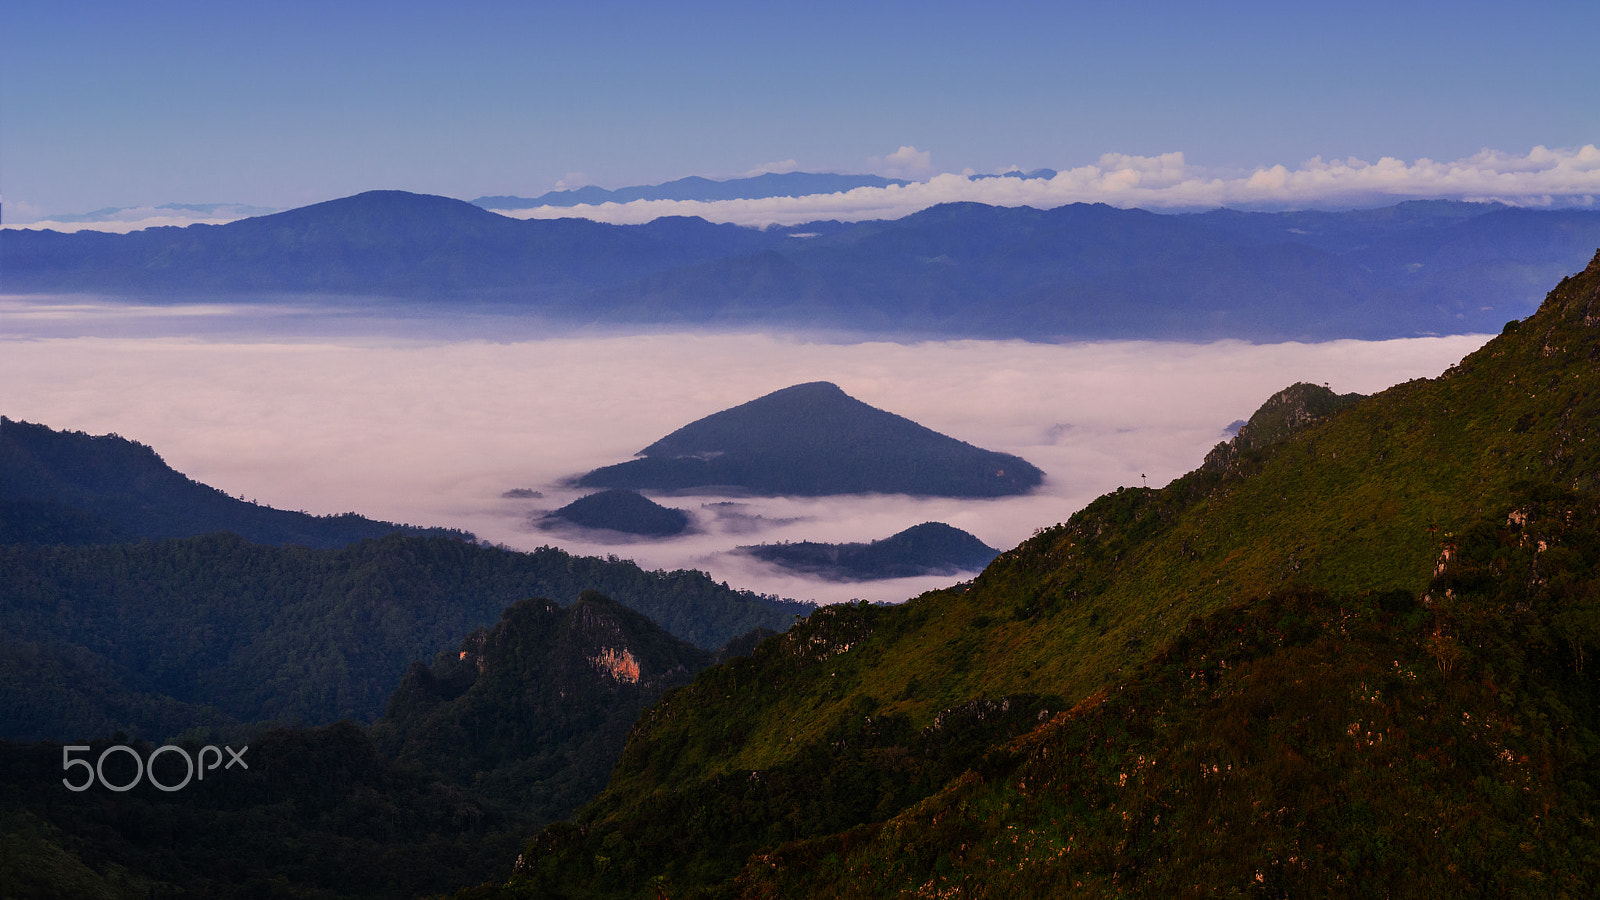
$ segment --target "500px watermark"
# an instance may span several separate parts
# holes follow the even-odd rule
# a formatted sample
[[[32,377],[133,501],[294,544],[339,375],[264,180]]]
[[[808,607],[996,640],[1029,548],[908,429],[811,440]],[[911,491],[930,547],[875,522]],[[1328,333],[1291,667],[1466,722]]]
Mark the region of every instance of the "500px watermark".
[[[86,776],[81,783],[74,784],[70,777],[63,777],[62,782],[69,790],[80,792],[88,789],[97,782],[113,792],[123,792],[131,789],[144,779],[160,790],[170,792],[182,789],[193,780],[203,780],[207,771],[215,770],[220,766],[225,770],[237,765],[244,769],[250,768],[243,758],[248,746],[235,751],[231,747],[203,746],[193,758],[182,748],[171,744],[154,749],[145,760],[133,747],[119,744],[106,747],[92,765],[87,759],[73,758],[72,753],[92,751],[89,745],[66,745],[62,747],[64,773],[80,766],[86,770]],[[186,769],[183,779],[175,784],[164,783],[156,777],[155,762],[164,754],[174,754],[185,763]],[[117,784],[107,777],[106,762],[118,753],[127,755],[133,762],[133,777],[125,783]],[[223,753],[225,749],[229,757],[227,764],[223,767]],[[215,755],[207,766],[208,753]],[[126,765],[114,766],[126,770]]]

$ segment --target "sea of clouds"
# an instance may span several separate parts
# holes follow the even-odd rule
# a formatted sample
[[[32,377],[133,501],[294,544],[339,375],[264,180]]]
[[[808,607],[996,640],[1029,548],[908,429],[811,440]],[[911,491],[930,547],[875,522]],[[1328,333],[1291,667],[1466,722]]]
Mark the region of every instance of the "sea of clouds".
[[[863,584],[834,584],[793,576],[731,552],[737,545],[781,540],[862,541],[877,539],[924,521],[946,521],[1003,550],[1068,516],[1097,495],[1124,485],[1159,486],[1196,466],[1232,421],[1247,417],[1270,393],[1299,380],[1367,394],[1407,379],[1437,375],[1487,339],[1483,336],[1296,344],[1112,342],[1044,345],[1019,341],[844,342],[768,333],[686,333],[550,336],[491,316],[397,319],[325,308],[287,309],[204,305],[154,307],[0,297],[0,414],[57,428],[120,435],[153,446],[171,466],[198,480],[263,504],[324,514],[351,511],[393,521],[466,528],[484,539],[524,550],[547,544],[584,554],[615,554],[651,568],[699,567],[736,586],[797,598],[899,600],[957,579],[934,577]],[[691,513],[699,533],[667,541],[627,541],[537,528],[537,517],[579,496],[562,481],[596,466],[617,462],[690,421],[795,383],[830,380],[857,398],[973,444],[1022,456],[1047,472],[1045,487],[1025,497],[980,501],[882,496],[824,498],[658,497]],[[544,496],[509,500],[501,495],[517,487]]]

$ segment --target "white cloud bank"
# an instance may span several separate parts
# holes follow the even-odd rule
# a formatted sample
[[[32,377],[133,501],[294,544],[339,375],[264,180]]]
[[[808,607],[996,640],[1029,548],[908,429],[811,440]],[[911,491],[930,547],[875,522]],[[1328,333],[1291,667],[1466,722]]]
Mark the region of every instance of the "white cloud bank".
[[[999,178],[972,179],[962,174],[943,174],[909,185],[794,197],[717,201],[640,201],[559,208],[546,207],[500,212],[521,219],[575,217],[619,224],[639,224],[664,216],[697,216],[711,221],[757,226],[835,219],[845,221],[897,218],[941,203],[968,201],[994,205],[1050,208],[1076,202],[1101,202],[1120,207],[1163,208],[1234,206],[1288,208],[1382,205],[1416,197],[1500,202],[1523,206],[1595,206],[1600,194],[1600,147],[1553,149],[1538,146],[1522,156],[1490,150],[1451,163],[1422,159],[1410,163],[1386,156],[1373,164],[1356,158],[1328,161],[1316,157],[1295,169],[1280,165],[1243,172],[1218,172],[1188,163],[1181,151],[1151,157],[1107,153],[1095,164],[1062,171],[1051,179]],[[906,146],[882,161],[902,166],[931,165],[929,154]]]
[[[164,215],[131,220],[68,222],[46,219],[22,224],[6,223],[0,228],[22,230],[51,230],[64,233],[91,231],[123,234],[155,227],[184,227],[195,224],[219,225],[235,221],[239,218],[195,217]]]
[[[947,201],[1050,208],[1076,202],[1099,202],[1121,207],[1160,209],[1230,206],[1244,208],[1345,208],[1385,205],[1407,199],[1430,198],[1501,202],[1516,206],[1592,208],[1600,202],[1600,148],[1593,145],[1552,150],[1538,145],[1522,156],[1488,149],[1451,163],[1422,159],[1410,163],[1387,156],[1374,163],[1352,158],[1329,161],[1316,157],[1293,169],[1279,164],[1250,171],[1217,170],[1189,163],[1181,151],[1152,157],[1107,153],[1094,164],[1061,171],[1054,178],[980,177],[951,173],[933,175],[932,154],[909,145],[867,162],[874,171],[906,178],[927,178],[908,185],[791,197],[717,201],[646,201],[496,211],[519,220],[576,217],[617,224],[641,224],[663,216],[696,216],[715,222],[754,226],[789,225],[822,220],[855,221],[898,218]],[[122,233],[153,227],[224,223],[273,210],[235,205],[186,206],[171,204],[2,224],[0,228],[49,229],[64,232],[91,230]],[[799,170],[794,159],[758,166],[747,175]],[[13,200],[5,205],[8,216],[27,218],[37,212],[30,205]],[[557,184],[572,189],[587,182],[577,171]]]
[[[901,146],[898,150],[884,157],[873,157],[868,160],[868,170],[887,176],[902,178],[923,178],[935,173],[931,152],[918,150],[913,146]]]
[[[183,227],[194,224],[223,224],[243,218],[276,212],[276,209],[238,204],[167,204],[160,206],[109,208],[81,215],[45,215],[34,205],[13,201],[5,203],[5,212],[9,218],[23,220],[4,223],[0,228],[50,230],[61,232],[94,231],[120,233],[167,226]]]

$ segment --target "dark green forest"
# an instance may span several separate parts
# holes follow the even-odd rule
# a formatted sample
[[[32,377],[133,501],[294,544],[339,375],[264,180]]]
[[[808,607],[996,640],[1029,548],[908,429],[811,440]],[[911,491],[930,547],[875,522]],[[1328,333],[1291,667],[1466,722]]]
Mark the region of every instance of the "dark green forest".
[[[696,571],[646,572],[627,560],[574,557],[551,547],[525,554],[478,544],[459,532],[396,526],[356,516],[315,517],[247,503],[175,472],[149,447],[112,435],[97,437],[0,419],[0,893],[7,897],[394,897],[446,891],[503,874],[525,834],[570,813],[600,790],[639,711],[707,665],[786,627],[812,606],[734,590]],[[184,782],[178,759],[220,755],[237,747],[242,765]],[[133,754],[180,791],[163,791],[143,779]],[[100,781],[80,793],[62,783],[89,774]]]
[[[0,741],[0,874],[4,897],[404,897],[444,891],[509,874],[509,861],[528,832],[569,815],[604,786],[634,720],[666,690],[687,683],[715,659],[728,659],[674,637],[642,615],[592,590],[565,606],[543,599],[523,600],[506,609],[493,627],[474,630],[455,649],[411,666],[380,719],[368,729],[348,721],[308,729],[252,725],[193,729],[166,749],[121,733],[75,745]],[[762,633],[752,632],[741,643],[747,650]]]
[[[66,739],[107,735],[118,730],[157,741],[196,726],[265,721],[312,724],[377,718],[410,663],[456,647],[464,634],[494,622],[504,608],[529,597],[576,598],[583,590],[597,590],[649,616],[683,639],[709,650],[758,626],[780,631],[811,606],[730,589],[698,571],[647,572],[630,562],[573,556],[549,547],[526,554],[449,539],[396,535],[335,550],[263,546],[225,534],[186,539],[88,547],[0,546],[0,582],[7,586],[0,607],[0,666],[7,674],[0,684],[6,739]]]

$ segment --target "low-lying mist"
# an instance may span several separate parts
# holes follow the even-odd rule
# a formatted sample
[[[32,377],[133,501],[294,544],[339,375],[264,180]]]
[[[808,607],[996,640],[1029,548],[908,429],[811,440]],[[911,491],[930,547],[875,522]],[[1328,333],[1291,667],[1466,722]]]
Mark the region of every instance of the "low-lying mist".
[[[1196,466],[1232,421],[1246,418],[1270,393],[1299,380],[1367,394],[1409,378],[1434,376],[1486,341],[1486,336],[1311,344],[1033,343],[1018,341],[844,342],[770,334],[670,334],[540,337],[532,326],[458,316],[397,319],[214,306],[134,308],[96,303],[40,304],[0,299],[0,414],[58,428],[120,435],[151,445],[175,468],[197,480],[268,505],[322,514],[349,511],[396,521],[467,528],[484,539],[524,550],[547,544],[584,554],[616,554],[650,568],[702,567],[729,584],[796,598],[898,600],[956,580],[945,576],[843,585],[794,576],[729,552],[737,545],[778,541],[869,541],[926,521],[944,521],[1005,550],[1118,485],[1161,485]],[[620,460],[692,420],[795,383],[829,380],[859,399],[980,447],[1021,455],[1048,473],[1043,489],[1024,497],[980,501],[880,496],[820,498],[656,497],[691,514],[696,533],[659,542],[537,528],[535,518],[580,496],[563,479]],[[519,487],[541,496],[504,498]]]

